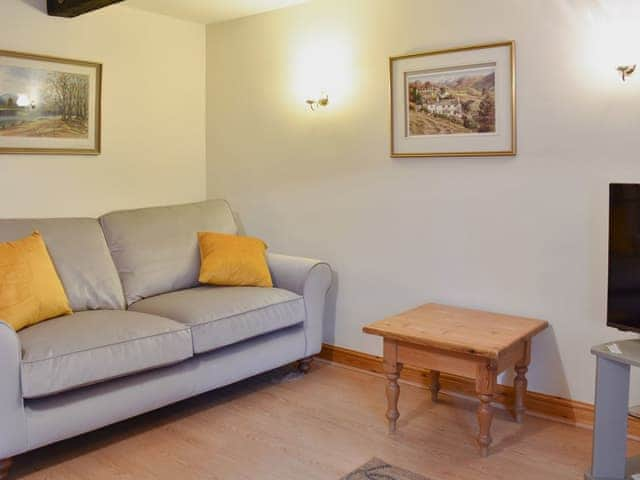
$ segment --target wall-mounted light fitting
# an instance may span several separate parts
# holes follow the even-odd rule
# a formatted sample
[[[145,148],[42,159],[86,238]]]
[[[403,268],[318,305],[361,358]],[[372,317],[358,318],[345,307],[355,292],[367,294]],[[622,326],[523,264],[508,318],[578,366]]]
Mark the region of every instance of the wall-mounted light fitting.
[[[617,67],[617,71],[620,73],[622,82],[626,82],[628,77],[629,77],[635,72],[637,65],[635,64],[633,65],[622,65]]]
[[[329,99],[328,94],[324,93],[322,93],[321,97],[318,99],[307,99],[306,102],[312,112],[316,110],[320,107],[326,107],[329,103]]]

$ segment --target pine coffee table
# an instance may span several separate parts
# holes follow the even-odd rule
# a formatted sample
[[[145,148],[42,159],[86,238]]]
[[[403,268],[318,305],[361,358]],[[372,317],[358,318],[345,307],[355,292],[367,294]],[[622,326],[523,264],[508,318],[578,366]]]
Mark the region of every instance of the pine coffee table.
[[[531,356],[531,338],[549,326],[546,321],[433,304],[427,304],[405,312],[365,326],[363,332],[383,337],[384,370],[388,381],[386,388],[389,433],[394,433],[399,416],[398,407],[399,391],[398,380],[403,364],[431,370],[431,399],[437,400],[440,372],[444,372],[475,379],[475,388],[480,401],[477,412],[479,427],[477,442],[482,456],[487,456],[492,440],[490,433],[493,411],[491,404],[494,394],[497,375],[509,368],[514,367],[516,372],[514,383],[515,393],[515,420],[521,424],[525,412],[524,399],[527,388],[526,375]]]

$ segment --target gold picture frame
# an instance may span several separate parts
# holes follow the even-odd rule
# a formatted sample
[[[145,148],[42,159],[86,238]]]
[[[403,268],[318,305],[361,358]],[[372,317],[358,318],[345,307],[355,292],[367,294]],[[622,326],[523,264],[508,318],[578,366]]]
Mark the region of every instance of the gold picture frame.
[[[505,41],[389,57],[390,93],[390,155],[395,158],[410,157],[469,157],[514,156],[517,152],[515,41]]]
[[[100,155],[101,149],[102,63],[4,50],[0,50],[0,154],[92,155]]]

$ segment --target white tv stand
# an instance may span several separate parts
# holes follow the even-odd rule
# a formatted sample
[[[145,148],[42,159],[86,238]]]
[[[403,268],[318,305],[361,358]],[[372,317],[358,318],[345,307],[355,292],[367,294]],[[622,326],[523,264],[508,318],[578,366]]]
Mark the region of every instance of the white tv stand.
[[[632,474],[640,473],[640,456],[626,459],[630,366],[640,366],[640,339],[604,343],[594,347],[590,350],[597,358],[597,368],[595,398],[595,415],[593,441],[592,466],[590,472],[585,474],[585,480],[625,480],[631,478]],[[615,353],[609,348],[613,345],[617,345],[620,353]]]

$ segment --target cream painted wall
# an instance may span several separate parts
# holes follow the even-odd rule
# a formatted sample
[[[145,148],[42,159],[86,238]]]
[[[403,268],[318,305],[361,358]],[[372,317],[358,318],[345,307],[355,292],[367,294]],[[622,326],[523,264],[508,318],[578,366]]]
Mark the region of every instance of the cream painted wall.
[[[74,19],[49,18],[45,12],[46,0],[1,0],[0,16],[3,20],[0,35],[0,49],[11,50],[103,62],[103,107],[102,154],[96,157],[0,155],[0,217],[71,216],[96,216],[110,210],[205,199],[205,26],[117,5]]]
[[[367,352],[380,353],[380,340],[361,334],[363,324],[429,300],[549,319],[552,328],[535,339],[530,384],[534,390],[592,402],[595,364],[589,346],[623,335],[605,326],[608,181],[640,181],[639,126],[640,77],[621,87],[613,69],[620,62],[638,62],[637,28],[627,28],[640,11],[633,0],[602,2],[595,0],[455,0],[317,0],[301,6],[207,27],[208,124],[207,128],[208,196],[228,198],[241,217],[247,232],[267,239],[272,250],[330,260],[338,280],[337,307],[326,330],[326,341]],[[519,155],[513,158],[393,159],[389,158],[388,57],[419,51],[511,39],[517,41]],[[316,114],[304,110],[304,90],[315,96],[323,84],[332,98],[332,106]],[[639,389],[633,390],[633,400],[640,400]]]

